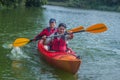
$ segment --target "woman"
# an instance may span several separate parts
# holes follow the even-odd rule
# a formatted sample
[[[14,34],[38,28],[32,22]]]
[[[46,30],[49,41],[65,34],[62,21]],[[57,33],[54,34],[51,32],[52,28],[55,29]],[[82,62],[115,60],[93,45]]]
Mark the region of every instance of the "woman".
[[[45,42],[46,45],[47,43],[50,47],[50,50],[54,51],[65,52],[67,51],[67,42],[68,40],[73,38],[73,36],[72,32],[68,32],[70,33],[66,32],[66,24],[62,23],[60,23],[57,29],[57,32],[56,32],[49,37],[51,38],[47,38]]]

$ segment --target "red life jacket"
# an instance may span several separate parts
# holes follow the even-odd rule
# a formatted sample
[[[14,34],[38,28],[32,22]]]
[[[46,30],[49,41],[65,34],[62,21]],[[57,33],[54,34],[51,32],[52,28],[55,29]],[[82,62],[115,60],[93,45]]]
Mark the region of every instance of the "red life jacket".
[[[51,46],[51,50],[63,52],[66,52],[67,48],[67,45],[65,40],[65,36],[61,36],[61,38],[59,40],[57,37],[53,37],[55,38],[51,41],[52,46],[51,44],[50,48]],[[55,32],[55,34],[56,34],[56,33]]]
[[[49,27],[45,28],[40,34],[40,36],[47,35],[45,36],[50,36],[52,33],[56,32],[56,28],[52,29]]]
[[[39,39],[43,36],[45,36],[43,35],[49,36],[53,33],[57,31],[57,29],[56,28],[52,29],[49,28],[51,27],[48,27],[46,28],[39,34],[35,37],[35,40]]]

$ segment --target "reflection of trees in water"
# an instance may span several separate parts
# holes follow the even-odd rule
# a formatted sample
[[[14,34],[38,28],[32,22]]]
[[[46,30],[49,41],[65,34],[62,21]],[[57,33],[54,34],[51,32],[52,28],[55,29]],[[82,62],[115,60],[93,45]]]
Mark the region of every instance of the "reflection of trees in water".
[[[25,76],[22,74],[24,73],[25,69],[23,62],[23,61],[14,60],[13,62],[12,60],[12,65],[13,77],[17,79],[20,79]],[[23,80],[24,80],[24,79],[23,78]]]
[[[76,73],[75,75],[65,71],[55,68],[48,64],[46,63],[48,62],[44,61],[45,60],[41,57],[43,56],[40,56],[40,64],[41,62],[40,66],[41,68],[40,72],[41,70],[40,75],[42,76],[46,76],[47,79],[49,80],[49,78],[52,80],[52,78],[56,80],[78,80],[78,74]],[[45,78],[43,77],[39,78],[45,80],[42,78]]]
[[[15,60],[13,61],[12,62],[12,66],[15,70],[16,69],[22,70],[23,68],[23,61],[19,61]]]
[[[56,69],[54,73],[55,74],[59,77],[57,78],[60,78],[60,80],[78,80],[78,76],[76,72],[76,74],[71,74],[67,72]]]
[[[36,23],[37,21],[35,20],[39,20],[44,21],[43,18],[43,9],[33,8],[20,8],[18,9],[8,10],[4,10],[0,11],[0,19],[1,25],[0,26],[2,29],[1,31],[1,28],[0,31],[0,32],[4,32],[2,30],[4,30],[4,31],[8,32],[9,31],[14,32],[18,31],[19,33],[19,31],[30,30],[31,28],[35,29],[35,25],[38,23]],[[39,24],[42,24],[40,21]],[[42,25],[37,25],[40,26]]]

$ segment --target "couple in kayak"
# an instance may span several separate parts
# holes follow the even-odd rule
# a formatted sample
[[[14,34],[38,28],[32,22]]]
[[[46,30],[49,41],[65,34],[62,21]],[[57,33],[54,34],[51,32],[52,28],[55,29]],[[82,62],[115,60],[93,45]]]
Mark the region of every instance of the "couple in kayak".
[[[46,28],[42,30],[43,31],[39,33],[35,38],[35,40],[43,39],[44,40],[44,44],[49,46],[49,50],[53,51],[66,52],[68,47],[67,46],[67,42],[68,40],[73,38],[73,36],[72,32],[67,32],[66,29],[66,24],[64,23],[60,23],[56,29],[55,25],[56,27],[56,20],[53,18],[52,17],[49,21],[49,27]]]

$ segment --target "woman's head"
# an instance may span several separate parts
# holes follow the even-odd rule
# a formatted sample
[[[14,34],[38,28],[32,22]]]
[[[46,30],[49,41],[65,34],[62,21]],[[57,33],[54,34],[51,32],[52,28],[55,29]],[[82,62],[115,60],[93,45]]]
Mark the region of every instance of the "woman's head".
[[[66,24],[65,23],[61,23],[57,26],[60,27],[61,27],[61,26],[65,28],[66,30]]]
[[[66,30],[66,24],[64,23],[60,23],[58,26],[58,33],[60,34],[64,34],[64,33]]]

